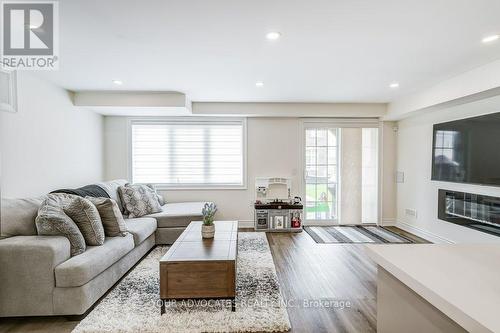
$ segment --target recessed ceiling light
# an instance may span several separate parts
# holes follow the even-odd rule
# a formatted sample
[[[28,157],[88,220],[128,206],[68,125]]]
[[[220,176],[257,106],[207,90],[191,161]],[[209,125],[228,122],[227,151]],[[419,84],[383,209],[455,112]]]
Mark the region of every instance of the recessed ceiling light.
[[[394,82],[390,84],[389,87],[394,89],[399,87],[399,83],[398,82]]]
[[[264,86],[264,83],[262,81],[258,81],[255,83],[256,87],[260,87]]]
[[[123,85],[123,81],[119,80],[112,80],[112,82],[116,85]]]
[[[280,38],[281,37],[281,33],[279,32],[270,32],[266,34],[266,38],[269,40],[276,40]]]
[[[482,41],[484,43],[488,43],[498,40],[500,37],[500,35],[496,34],[495,35],[491,35],[483,38]]]

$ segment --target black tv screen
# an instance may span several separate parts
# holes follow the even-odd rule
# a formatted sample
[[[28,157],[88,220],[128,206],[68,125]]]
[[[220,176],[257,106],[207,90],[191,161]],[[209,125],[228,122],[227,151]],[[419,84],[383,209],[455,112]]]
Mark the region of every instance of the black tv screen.
[[[500,185],[500,113],[487,115],[438,124],[433,126],[433,153],[432,180],[490,185]]]

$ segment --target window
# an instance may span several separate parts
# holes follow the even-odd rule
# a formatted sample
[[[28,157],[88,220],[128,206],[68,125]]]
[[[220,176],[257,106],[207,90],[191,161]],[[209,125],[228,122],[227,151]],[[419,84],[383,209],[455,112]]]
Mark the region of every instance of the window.
[[[132,179],[134,183],[152,183],[172,187],[185,187],[189,188],[210,187],[245,187],[244,157],[245,147],[245,120],[216,121],[170,120],[168,121],[131,121],[131,163]]]
[[[435,143],[435,154],[436,158],[450,162],[455,161],[454,150],[455,152],[456,138],[458,133],[457,131],[441,130],[437,130],[435,136],[436,134]]]

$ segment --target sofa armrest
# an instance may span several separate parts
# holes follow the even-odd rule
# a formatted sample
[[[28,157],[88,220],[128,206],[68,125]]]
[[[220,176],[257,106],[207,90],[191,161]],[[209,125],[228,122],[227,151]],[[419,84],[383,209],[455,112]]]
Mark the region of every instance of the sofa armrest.
[[[52,294],[55,287],[55,279],[54,268],[70,258],[70,244],[67,238],[60,236],[16,236],[0,240],[0,317],[9,316],[49,315],[53,313]]]

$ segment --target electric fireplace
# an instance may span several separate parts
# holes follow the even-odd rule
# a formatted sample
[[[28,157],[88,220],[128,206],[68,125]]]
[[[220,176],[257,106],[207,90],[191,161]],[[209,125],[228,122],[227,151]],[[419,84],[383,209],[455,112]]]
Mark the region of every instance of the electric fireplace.
[[[438,198],[438,218],[445,221],[498,236],[500,236],[500,198],[496,197],[475,194],[441,189],[440,188]]]

